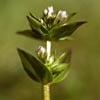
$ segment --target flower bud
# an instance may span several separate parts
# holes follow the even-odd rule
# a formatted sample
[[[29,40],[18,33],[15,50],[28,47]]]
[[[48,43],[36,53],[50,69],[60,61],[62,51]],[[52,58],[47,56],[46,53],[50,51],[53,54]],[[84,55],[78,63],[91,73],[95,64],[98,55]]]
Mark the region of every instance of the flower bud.
[[[67,12],[65,11],[61,11],[61,9],[58,13],[59,20],[60,19],[66,19],[67,17]]]
[[[44,47],[40,46],[39,47],[37,50],[37,54],[39,55],[43,55],[46,51]]]
[[[68,16],[66,11],[62,11],[60,10],[57,14],[55,19],[53,23],[55,25],[59,23],[60,23],[64,22],[67,18],[67,16]]]
[[[37,55],[40,60],[44,63],[46,62],[47,58],[47,54],[45,48],[41,46],[39,46],[39,48],[37,50]]]
[[[51,17],[54,11],[52,6],[48,7],[48,16]]]
[[[51,6],[46,9],[44,9],[44,15],[47,15],[48,17],[52,17],[53,11],[54,13],[53,6]]]
[[[44,9],[44,15],[47,15],[48,14],[48,10],[46,9]]]

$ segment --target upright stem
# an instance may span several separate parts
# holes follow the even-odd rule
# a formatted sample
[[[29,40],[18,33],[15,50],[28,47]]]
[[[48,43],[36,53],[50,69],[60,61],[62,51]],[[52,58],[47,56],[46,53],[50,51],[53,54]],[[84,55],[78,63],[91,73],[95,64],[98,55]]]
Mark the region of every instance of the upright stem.
[[[48,84],[44,85],[43,86],[43,100],[50,100],[50,85]],[[46,43],[47,49],[47,59],[48,61],[51,54],[51,41],[47,41]]]
[[[51,52],[51,41],[47,41],[47,45],[46,43],[47,47],[47,59],[49,59]]]
[[[50,100],[50,88],[49,84],[45,84],[47,85],[43,85],[43,100]]]

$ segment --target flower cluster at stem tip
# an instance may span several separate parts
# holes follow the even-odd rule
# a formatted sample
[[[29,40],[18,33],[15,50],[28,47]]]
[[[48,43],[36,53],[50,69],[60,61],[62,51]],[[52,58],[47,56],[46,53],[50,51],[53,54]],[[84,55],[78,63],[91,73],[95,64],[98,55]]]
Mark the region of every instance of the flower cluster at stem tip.
[[[58,24],[65,23],[63,22],[67,21],[68,15],[66,11],[64,10],[60,10],[56,13],[57,12],[54,12],[53,6],[50,6],[46,9],[44,9],[43,16],[41,20],[42,25],[44,23],[46,23],[47,28],[50,29],[54,26]]]
[[[82,21],[72,22],[70,23],[69,21],[72,17],[73,19],[74,14],[75,16],[76,14],[75,12],[70,14],[69,14],[64,10],[60,10],[56,12],[54,11],[53,6],[49,6],[46,10],[45,8],[42,15],[40,18],[36,17],[31,13],[27,16],[28,21],[31,29],[26,30],[18,32],[20,34],[24,35],[28,37],[32,37],[32,38],[44,41],[51,41],[66,40],[72,40],[71,36],[74,31],[79,27],[85,23],[86,23],[86,21]]]
[[[44,15],[48,15],[46,16],[51,17],[54,15],[54,11],[53,6],[50,6],[46,9],[44,9]],[[66,11],[62,11],[60,10],[57,15],[58,16],[60,17],[58,18],[63,18],[61,19],[66,18],[67,18],[67,12]]]

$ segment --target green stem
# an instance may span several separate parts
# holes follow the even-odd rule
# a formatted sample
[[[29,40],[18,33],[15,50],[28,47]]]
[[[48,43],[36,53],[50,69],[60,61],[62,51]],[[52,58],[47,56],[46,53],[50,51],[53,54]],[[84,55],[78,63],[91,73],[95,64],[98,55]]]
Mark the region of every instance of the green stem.
[[[43,100],[50,100],[50,85],[48,84],[44,85],[43,86]],[[47,59],[48,61],[51,54],[51,41],[47,41],[46,44],[47,48],[46,46],[47,50]]]
[[[46,43],[47,47],[47,59],[49,59],[51,52],[51,41],[47,41],[47,45]]]
[[[50,88],[49,84],[45,84],[47,85],[43,85],[43,100],[50,100]]]

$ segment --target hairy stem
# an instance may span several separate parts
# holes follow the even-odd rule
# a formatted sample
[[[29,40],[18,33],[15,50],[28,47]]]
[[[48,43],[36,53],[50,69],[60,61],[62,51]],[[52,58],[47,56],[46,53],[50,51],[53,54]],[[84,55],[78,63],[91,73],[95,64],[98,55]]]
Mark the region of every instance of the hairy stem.
[[[49,59],[51,52],[51,41],[47,41],[46,46],[47,44],[47,59]]]
[[[49,84],[45,84],[47,85],[43,85],[43,100],[50,100],[50,88]]]
[[[43,100],[50,100],[50,85],[48,84],[44,85],[43,86]],[[47,41],[46,43],[47,53],[47,59],[48,61],[51,54],[51,41]]]

